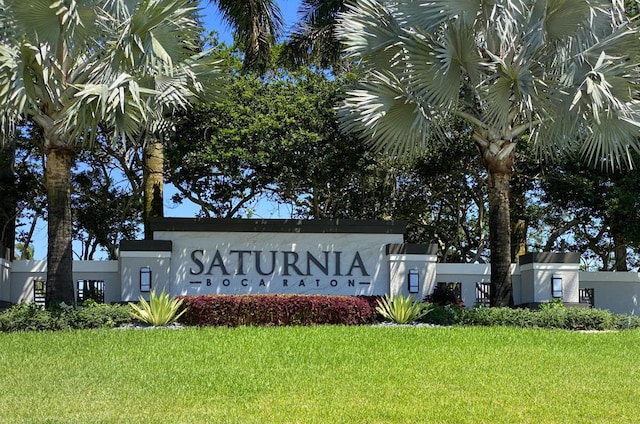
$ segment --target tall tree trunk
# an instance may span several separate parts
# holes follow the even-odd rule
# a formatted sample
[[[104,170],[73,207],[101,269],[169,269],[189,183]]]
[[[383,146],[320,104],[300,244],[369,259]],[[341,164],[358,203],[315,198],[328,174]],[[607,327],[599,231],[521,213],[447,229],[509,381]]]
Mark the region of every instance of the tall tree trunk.
[[[22,246],[20,249],[20,258],[18,259],[24,260],[33,259],[34,255],[34,248],[30,247],[37,224],[39,217],[39,213],[35,212],[28,232],[23,241],[22,242]]]
[[[521,217],[514,221],[512,225],[511,240],[511,262],[518,263],[520,256],[526,254],[527,240],[527,231],[528,227],[527,220]]]
[[[491,287],[490,306],[508,306],[512,303],[511,269],[511,229],[509,205],[510,173],[497,173],[489,172],[489,223],[491,266]]]
[[[480,146],[482,157],[488,172],[489,216],[489,239],[491,270],[491,283],[490,306],[508,306],[513,305],[511,274],[511,230],[510,207],[510,194],[511,176],[513,172],[514,156],[512,143],[504,142],[498,147],[494,144],[488,143],[484,146]],[[504,151],[512,150],[510,154]]]
[[[144,145],[143,158],[144,164],[143,168],[144,188],[144,209],[143,214],[145,239],[152,239],[153,235],[149,227],[149,219],[155,217],[163,217],[163,169],[164,155],[162,143],[155,139],[148,138]]]
[[[72,268],[73,264],[72,251],[72,225],[71,200],[71,169],[74,159],[74,152],[69,149],[57,149],[46,152],[45,182],[47,194],[48,208],[48,241],[46,298],[45,302],[47,306],[63,302],[69,305],[73,305],[75,300]]]
[[[15,142],[9,142],[0,151],[0,199],[2,199],[0,206],[0,257],[11,260],[14,258],[15,244],[15,223],[17,208],[16,177],[14,172]]]

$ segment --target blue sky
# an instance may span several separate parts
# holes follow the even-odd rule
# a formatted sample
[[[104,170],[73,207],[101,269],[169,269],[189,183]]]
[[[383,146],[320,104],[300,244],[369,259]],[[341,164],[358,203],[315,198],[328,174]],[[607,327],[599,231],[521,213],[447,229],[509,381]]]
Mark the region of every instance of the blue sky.
[[[233,42],[230,28],[221,20],[217,7],[207,0],[202,0],[201,5],[204,9],[203,11],[205,15],[205,26],[210,30],[215,30],[220,33],[222,41],[229,43]],[[296,22],[298,17],[297,12],[300,4],[300,0],[278,0],[277,2],[281,10],[285,25],[285,31],[289,29]]]

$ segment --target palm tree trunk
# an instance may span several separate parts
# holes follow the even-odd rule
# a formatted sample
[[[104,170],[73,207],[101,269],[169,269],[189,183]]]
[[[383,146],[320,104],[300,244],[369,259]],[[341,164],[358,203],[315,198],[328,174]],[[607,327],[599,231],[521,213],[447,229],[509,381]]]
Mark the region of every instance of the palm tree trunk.
[[[493,172],[489,166],[489,226],[491,259],[491,285],[490,306],[508,306],[513,304],[510,267],[511,263],[511,230],[509,197],[511,172]]]
[[[153,235],[149,227],[149,219],[153,217],[163,217],[163,171],[164,153],[162,143],[155,139],[148,138],[144,144],[143,159],[144,163],[143,167],[144,173],[144,208],[143,215],[145,239],[152,239]]]
[[[66,149],[59,149],[46,152],[45,182],[48,202],[48,254],[46,294],[45,302],[47,306],[63,302],[69,305],[74,305],[74,289],[72,269],[73,264],[72,251],[72,225],[71,202],[71,169],[74,159],[74,151]]]

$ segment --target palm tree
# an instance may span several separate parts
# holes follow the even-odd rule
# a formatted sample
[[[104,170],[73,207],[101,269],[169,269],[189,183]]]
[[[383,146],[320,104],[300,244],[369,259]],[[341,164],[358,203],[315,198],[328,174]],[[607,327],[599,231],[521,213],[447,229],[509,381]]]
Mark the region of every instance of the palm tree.
[[[235,31],[236,43],[244,53],[244,68],[264,72],[271,60],[271,48],[282,32],[283,22],[279,8],[274,0],[210,0],[210,2],[216,4],[221,13],[223,18]],[[148,134],[143,141],[144,197],[144,205],[143,218],[146,238],[151,240],[152,236],[148,223],[150,218],[164,216],[163,204],[164,190],[164,146],[158,134]]]
[[[45,156],[45,181],[49,211],[48,238],[47,304],[75,302],[72,275],[72,259],[71,172],[76,152],[93,141],[99,135],[98,125],[113,129],[113,140],[135,139],[153,123],[154,131],[164,131],[163,105],[187,107],[189,98],[201,88],[196,78],[197,70],[210,65],[211,58],[205,55],[193,56],[198,51],[202,29],[197,20],[197,9],[191,0],[155,0],[151,1],[125,0],[76,0],[62,1],[40,0],[0,0],[3,12],[0,16],[0,121],[3,141],[10,139],[20,118],[31,118],[42,130],[44,135],[40,146]],[[172,84],[162,84],[167,80],[173,80]]]
[[[297,65],[315,63],[326,69],[341,62],[341,46],[335,34],[336,20],[339,13],[346,11],[346,0],[302,0],[299,8],[300,22],[294,26],[293,31],[290,35],[283,52],[283,60],[290,64]]]
[[[216,4],[221,13],[223,18],[235,31],[236,42],[244,53],[244,68],[253,69],[264,72],[271,61],[271,48],[282,32],[283,22],[280,10],[275,0],[210,0],[210,2]]]
[[[348,6],[348,11],[340,15],[337,33],[348,57],[359,61],[365,73],[361,81],[346,92],[339,113],[345,129],[358,132],[375,146],[395,154],[427,148],[426,143],[434,133],[441,142],[454,142],[442,128],[449,119],[460,118],[467,122],[488,173],[489,187],[491,270],[491,305],[508,305],[511,301],[509,191],[516,143],[529,139],[541,154],[552,156],[577,147],[586,161],[610,168],[628,165],[630,149],[639,150],[640,105],[637,81],[640,62],[640,47],[637,24],[626,19],[621,1],[591,0],[470,0],[462,1],[440,0],[357,0]]]

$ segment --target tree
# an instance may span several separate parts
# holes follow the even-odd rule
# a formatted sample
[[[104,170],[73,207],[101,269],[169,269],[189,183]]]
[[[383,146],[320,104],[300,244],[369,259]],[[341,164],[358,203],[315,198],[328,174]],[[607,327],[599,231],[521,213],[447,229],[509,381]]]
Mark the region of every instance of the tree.
[[[14,170],[14,162],[15,146],[12,142],[8,144],[0,149],[0,198],[4,199],[0,205],[0,258],[12,260],[15,243],[15,226],[18,197],[16,180],[16,176]]]
[[[201,216],[234,217],[250,214],[257,199],[267,198],[291,205],[293,215],[318,218],[343,217],[346,210],[361,214],[369,213],[360,190],[353,190],[358,180],[365,177],[363,170],[374,163],[366,157],[363,143],[352,136],[341,135],[335,116],[334,105],[342,78],[329,78],[323,73],[302,67],[293,73],[281,69],[269,70],[264,77],[252,72],[228,74],[224,92],[218,101],[201,105],[186,114],[177,127],[176,135],[165,151],[169,167],[172,171],[167,177],[181,193],[173,199],[179,202],[186,198],[201,206]],[[371,172],[380,172],[372,166]]]
[[[235,40],[236,44],[244,54],[244,70],[256,70],[263,73],[271,61],[272,54],[271,47],[282,31],[283,22],[279,8],[274,0],[210,0],[210,2],[216,4],[220,11],[224,20],[235,30]],[[144,200],[143,220],[145,229],[145,238],[150,239],[152,235],[148,223],[150,218],[164,216],[164,164],[165,160],[163,139],[157,134],[148,133],[143,140]]]
[[[394,218],[408,220],[407,240],[414,243],[436,243],[438,247],[438,254],[440,262],[464,262],[481,263],[487,261],[487,199],[486,176],[472,143],[457,142],[447,144],[435,143],[419,157],[409,162],[407,168],[401,175],[398,185],[398,197]],[[471,137],[462,126],[451,125],[450,130],[452,135],[461,139]]]
[[[282,33],[283,22],[280,10],[275,0],[209,0],[217,5],[224,19],[235,31],[235,42],[244,54],[244,68],[248,70],[256,70],[261,73],[265,72],[272,60],[272,47]]]
[[[123,143],[110,143],[106,137],[99,137],[92,149],[81,152],[78,156],[77,166],[73,173],[74,194],[71,199],[74,212],[74,240],[82,242],[82,253],[73,252],[82,260],[93,260],[93,256],[100,247],[108,253],[107,259],[113,260],[118,258],[118,245],[121,240],[134,239],[138,236],[143,207],[141,201],[143,178],[139,146],[127,146]]]
[[[640,193],[638,189],[640,182],[640,172],[636,170],[624,172],[607,172],[587,166],[576,157],[570,155],[559,163],[546,167],[540,178],[541,193],[539,197],[546,209],[545,220],[550,229],[545,248],[552,249],[564,244],[571,250],[577,251],[588,256],[596,256],[602,270],[628,271],[628,246],[640,247]]]
[[[16,239],[16,258],[23,259],[32,258],[35,251],[32,240],[39,219],[47,218],[45,186],[42,178],[44,167],[43,155],[37,145],[41,144],[42,132],[33,122],[25,122],[18,131],[19,136],[14,139],[15,144],[13,167],[15,176],[13,188],[17,194],[17,203],[11,206],[16,219],[15,233],[6,235]]]
[[[358,132],[378,148],[394,154],[413,152],[424,147],[429,134],[434,133],[445,143],[456,142],[441,128],[455,116],[467,122],[488,174],[491,269],[491,306],[508,305],[512,299],[510,266],[511,258],[509,191],[516,146],[527,134],[542,154],[557,154],[577,143],[585,159],[609,168],[625,166],[629,149],[637,150],[640,121],[637,81],[640,53],[636,23],[627,21],[620,2],[573,0],[513,0],[452,2],[448,0],[407,1],[357,0],[339,17],[338,38],[344,43],[346,56],[360,62],[366,73],[360,82],[347,91],[340,111],[345,130]]]
[[[188,97],[199,88],[193,69],[211,61],[208,56],[197,55],[202,29],[197,20],[197,10],[191,0],[157,0],[153,1],[115,0],[107,2],[95,0],[69,0],[53,2],[48,0],[0,0],[3,12],[0,18],[0,120],[4,140],[11,136],[16,123],[23,117],[32,119],[43,131],[41,148],[45,157],[45,180],[49,213],[48,238],[47,305],[61,302],[74,303],[74,285],[72,279],[72,257],[71,170],[77,152],[84,146],[92,143],[98,133],[98,125],[113,129],[113,140],[136,139],[149,122],[162,127],[163,120],[162,111],[165,103],[188,107]],[[170,79],[172,84],[162,84]]]
[[[324,68],[328,68],[341,62],[341,46],[335,34],[336,20],[339,13],[346,11],[345,0],[302,0],[299,9],[300,21],[295,25],[283,52],[282,60],[286,63],[296,66],[307,64],[316,64]]]

